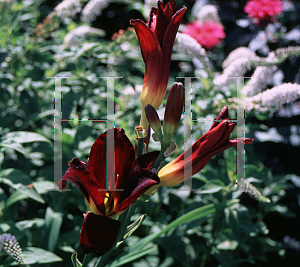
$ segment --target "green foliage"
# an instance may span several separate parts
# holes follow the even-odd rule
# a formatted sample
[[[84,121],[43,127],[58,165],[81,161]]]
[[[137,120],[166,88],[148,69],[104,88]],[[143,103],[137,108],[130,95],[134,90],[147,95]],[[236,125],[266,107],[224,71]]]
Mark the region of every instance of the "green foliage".
[[[84,214],[88,209],[83,197],[75,186],[68,184],[70,191],[60,192],[54,182],[53,146],[54,134],[53,104],[55,82],[52,76],[71,76],[62,80],[62,119],[70,120],[62,123],[62,164],[64,172],[73,156],[86,161],[92,144],[98,136],[106,130],[106,123],[86,120],[106,120],[106,98],[107,86],[105,76],[124,77],[115,81],[115,125],[123,129],[134,144],[134,127],[139,125],[141,110],[139,97],[145,69],[136,35],[132,29],[126,29],[110,36],[111,26],[116,32],[121,29],[123,15],[116,15],[119,7],[124,7],[124,16],[127,24],[132,10],[141,18],[147,9],[142,2],[116,1],[108,6],[94,23],[104,30],[99,34],[79,38],[80,42],[76,45],[64,46],[65,37],[72,30],[83,25],[80,16],[61,18],[54,14],[51,1],[24,0],[20,1],[0,1],[0,238],[5,232],[15,236],[22,250],[23,266],[87,266],[91,260],[95,266],[97,258],[85,258],[80,248],[79,237]],[[192,190],[181,190],[181,185],[170,188],[159,188],[156,194],[147,202],[140,204],[131,219],[125,238],[112,253],[107,266],[159,267],[176,266],[266,266],[291,265],[299,259],[299,251],[284,239],[287,235],[299,241],[299,189],[300,185],[299,160],[299,114],[292,113],[297,109],[298,102],[285,105],[278,113],[252,111],[246,114],[246,137],[254,137],[254,144],[245,146],[245,176],[243,181],[236,181],[236,150],[232,148],[216,155],[203,170],[192,178]],[[192,82],[192,140],[196,140],[207,131],[224,105],[230,105],[230,118],[236,118],[234,97],[236,93],[236,83],[229,84],[220,89],[215,86],[213,80],[222,70],[222,63],[231,51],[238,46],[250,46],[262,57],[277,49],[288,46],[299,46],[299,40],[293,37],[293,31],[299,32],[299,4],[294,1],[284,1],[294,3],[271,26],[255,25],[247,18],[243,8],[247,1],[238,1],[235,5],[220,3],[219,11],[227,36],[222,44],[207,52],[201,57],[177,51],[173,51],[169,85],[178,80],[177,76],[201,77]],[[281,75],[284,82],[299,83],[299,56],[288,56],[276,63],[278,70],[272,77],[275,81]],[[183,122],[173,137],[178,149],[167,161],[173,159],[184,151],[184,127]],[[195,20],[195,12],[205,1],[177,1],[178,6],[186,5],[188,9],[186,20]],[[0,267],[20,265],[11,255],[2,249],[0,243]],[[149,151],[160,149],[159,143],[150,140]],[[167,97],[157,112],[162,120]],[[113,25],[105,26],[101,20],[105,20],[112,16]],[[265,37],[264,41],[258,38],[261,31]],[[254,68],[246,74],[252,76]],[[87,1],[80,1],[84,6]],[[286,222],[289,229],[284,228]]]

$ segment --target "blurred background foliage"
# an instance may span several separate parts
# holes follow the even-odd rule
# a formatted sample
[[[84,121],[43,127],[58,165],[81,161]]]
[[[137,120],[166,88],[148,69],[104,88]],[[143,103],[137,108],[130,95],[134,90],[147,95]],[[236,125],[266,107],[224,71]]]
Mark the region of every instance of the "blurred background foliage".
[[[79,190],[69,183],[71,191],[63,193],[55,190],[53,165],[54,120],[53,116],[54,82],[53,76],[71,76],[62,80],[62,118],[74,121],[62,122],[62,134],[63,172],[67,169],[69,162],[74,156],[86,161],[91,146],[100,133],[106,130],[106,123],[77,120],[106,118],[106,80],[98,77],[111,76],[124,77],[115,81],[115,125],[123,129],[134,144],[134,127],[138,125],[141,112],[139,96],[143,82],[144,66],[136,36],[128,21],[134,18],[147,19],[152,1],[98,1],[98,16],[83,17],[85,7],[89,1],[41,1],[33,0],[11,1],[0,1],[0,118],[0,238],[15,236],[14,245],[10,250],[0,246],[0,266],[18,265],[18,258],[13,253],[20,244],[23,260],[24,266],[72,266],[70,256],[77,251],[81,261],[84,256],[79,245],[80,230],[87,207]],[[142,214],[148,214],[143,224],[113,252],[110,266],[159,267],[176,266],[300,266],[300,167],[300,104],[299,99],[275,111],[260,112],[254,109],[246,114],[246,136],[254,139],[253,144],[245,146],[245,177],[250,193],[234,190],[236,179],[236,150],[232,148],[213,157],[203,170],[192,178],[193,191],[179,191],[181,185],[171,188],[160,188],[150,201],[141,205],[132,219],[136,219]],[[193,123],[192,138],[196,140],[207,131],[223,106],[229,104],[231,120],[236,118],[232,98],[237,95],[235,82],[218,89],[212,79],[223,71],[222,62],[235,49],[241,46],[248,47],[260,57],[266,57],[269,52],[283,47],[300,45],[300,5],[298,1],[283,1],[284,11],[277,16],[277,20],[266,25],[256,25],[243,10],[248,1],[176,1],[179,8],[186,5],[187,9],[180,31],[189,23],[196,20],[197,10],[209,3],[215,5],[226,35],[224,40],[204,55],[209,58],[210,69],[199,66],[192,56],[178,51],[173,51],[169,87],[180,76],[200,76],[200,79],[193,79],[192,88]],[[300,83],[300,56],[288,58],[279,64],[268,88],[281,83]],[[188,212],[209,204],[219,205],[207,215],[162,232],[170,223]],[[174,138],[179,148],[170,159],[184,151],[184,128],[182,124]],[[160,232],[158,237],[139,250],[133,251],[129,249],[146,236]],[[151,140],[149,150],[159,149],[159,144]],[[166,97],[158,111],[162,120]],[[227,206],[227,201],[239,199],[238,203]],[[88,27],[77,32],[69,33],[81,26]],[[254,74],[252,68],[244,75],[249,77]],[[252,196],[258,190],[260,197]]]

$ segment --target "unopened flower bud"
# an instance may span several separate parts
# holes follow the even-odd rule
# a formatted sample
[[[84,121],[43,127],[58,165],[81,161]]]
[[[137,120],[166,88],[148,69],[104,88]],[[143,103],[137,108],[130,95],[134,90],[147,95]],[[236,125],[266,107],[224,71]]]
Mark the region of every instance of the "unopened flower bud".
[[[161,135],[161,122],[157,113],[155,109],[152,105],[148,104],[147,106],[146,104],[145,110],[146,116],[151,128],[155,131],[154,132],[158,134],[159,135]]]
[[[171,138],[171,137],[176,131],[178,127],[180,120],[182,112],[184,100],[184,87],[181,83],[177,83],[177,82],[172,85],[172,86],[168,95],[165,111],[164,116],[163,129],[164,135],[165,135]]]

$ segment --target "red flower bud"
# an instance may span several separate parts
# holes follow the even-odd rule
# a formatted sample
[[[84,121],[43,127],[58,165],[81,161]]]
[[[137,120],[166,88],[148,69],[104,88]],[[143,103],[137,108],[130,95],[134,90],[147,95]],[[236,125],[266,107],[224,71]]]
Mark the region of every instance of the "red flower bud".
[[[161,122],[157,113],[155,109],[152,105],[148,104],[145,108],[146,116],[151,128],[158,134],[161,135]]]
[[[172,86],[168,95],[165,111],[164,116],[163,129],[164,135],[166,135],[170,139],[171,137],[176,131],[178,127],[180,120],[182,112],[184,100],[184,87],[181,83],[177,83],[177,82],[172,85]]]
[[[233,140],[229,140],[229,136],[235,127],[236,123],[227,120],[228,118],[228,108],[226,105],[222,110],[214,123],[208,132],[198,139],[187,151],[165,166],[159,171],[158,175],[160,179],[160,185],[167,187],[177,185],[190,177],[185,177],[185,170],[189,170],[186,172],[193,175],[200,171],[215,154],[234,146],[241,144],[247,144],[252,143],[253,139],[249,138],[238,138]],[[184,155],[188,155],[186,159]]]

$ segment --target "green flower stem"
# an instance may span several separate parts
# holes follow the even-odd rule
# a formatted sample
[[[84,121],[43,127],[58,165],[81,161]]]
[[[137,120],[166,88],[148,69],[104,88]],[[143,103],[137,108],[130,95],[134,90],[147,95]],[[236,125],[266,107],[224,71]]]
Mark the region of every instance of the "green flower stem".
[[[139,157],[143,154],[144,148],[144,139],[146,138],[139,138],[138,141],[138,157]]]
[[[157,169],[157,171],[159,171],[158,168],[163,160],[165,159],[164,152],[165,152],[167,148],[167,144],[163,142],[161,144],[161,149],[160,153],[152,167],[153,168]]]
[[[123,238],[127,229],[130,219],[136,208],[140,203],[140,202],[141,201],[137,200],[131,205],[132,206],[119,216],[119,221],[121,221],[121,227],[117,237],[112,247],[108,252],[98,259],[97,263],[96,263],[95,267],[103,267],[106,263],[113,250],[116,246],[118,242],[120,242]]]

